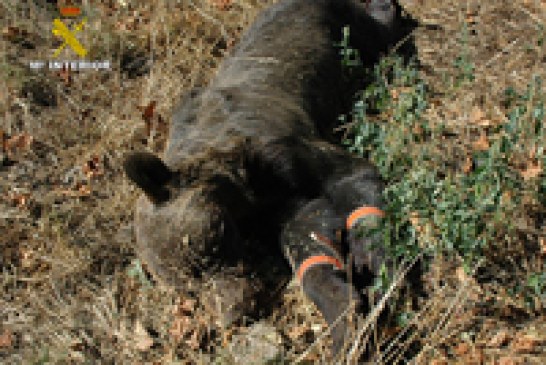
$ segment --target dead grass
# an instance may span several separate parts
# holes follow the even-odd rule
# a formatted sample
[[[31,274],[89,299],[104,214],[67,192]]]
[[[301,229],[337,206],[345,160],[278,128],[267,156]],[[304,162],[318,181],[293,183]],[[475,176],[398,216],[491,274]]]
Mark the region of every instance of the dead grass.
[[[224,46],[228,47],[261,9],[273,1],[233,0],[226,9],[222,2],[207,0],[180,1],[118,1],[83,2],[88,18],[87,32],[82,32],[82,43],[89,46],[92,58],[112,60],[112,70],[59,73],[47,70],[33,71],[25,67],[30,60],[48,59],[59,43],[51,34],[51,20],[55,13],[36,5],[42,2],[6,0],[0,6],[2,38],[0,42],[0,109],[3,146],[0,171],[0,261],[2,294],[0,298],[0,362],[10,364],[148,363],[153,364],[211,363],[214,354],[225,354],[229,338],[245,328],[222,330],[215,323],[214,313],[199,303],[199,288],[189,285],[185,292],[176,294],[154,286],[140,273],[133,249],[132,214],[138,191],[126,181],[120,168],[123,154],[132,149],[160,149],[162,131],[158,127],[153,142],[147,134],[140,107],[156,102],[152,118],[167,120],[179,97],[193,87],[205,86],[221,59]],[[415,36],[422,73],[437,96],[427,115],[430,120],[444,122],[460,133],[450,142],[455,147],[473,142],[479,129],[471,112],[477,108],[492,123],[499,123],[503,93],[508,86],[522,91],[534,75],[545,76],[545,49],[536,42],[545,35],[546,7],[545,1],[503,1],[405,0],[403,6],[422,23],[435,26],[418,28]],[[522,278],[542,267],[544,256],[522,259],[523,241],[545,239],[544,225],[522,235],[521,242],[509,242],[502,253],[515,258],[512,269],[498,271],[498,277],[483,283],[457,271],[461,264],[438,259],[426,279],[428,298],[421,299],[411,332],[423,346],[412,363],[541,364],[546,361],[546,322],[543,302],[541,312],[529,313],[520,299],[503,289],[504,281]],[[285,290],[283,304],[267,320],[279,328],[289,360],[298,357],[324,330],[324,323],[294,285]],[[462,55],[474,65],[473,82],[453,87],[459,73],[453,62]],[[404,362],[400,340],[392,351],[383,354],[384,363]],[[329,362],[323,343],[306,358],[313,362]],[[388,340],[393,335],[386,330],[378,338]],[[463,23],[467,23],[468,35],[463,39]],[[69,49],[61,58],[73,59]]]

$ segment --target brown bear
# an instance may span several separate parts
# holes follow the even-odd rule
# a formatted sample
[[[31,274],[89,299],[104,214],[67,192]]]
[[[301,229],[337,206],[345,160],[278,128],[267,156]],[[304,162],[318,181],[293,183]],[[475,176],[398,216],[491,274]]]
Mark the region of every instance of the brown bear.
[[[326,245],[330,231],[348,224],[345,220],[349,216],[349,228],[362,217],[380,216],[381,181],[375,169],[362,159],[354,157],[335,144],[334,128],[339,114],[348,109],[357,84],[344,73],[337,44],[341,41],[343,27],[350,26],[350,44],[357,49],[364,64],[371,65],[401,36],[398,25],[400,10],[398,5],[386,0],[361,1],[355,0],[283,0],[265,10],[243,36],[231,54],[223,62],[208,87],[189,92],[174,111],[168,143],[162,159],[144,152],[129,154],[124,165],[127,176],[146,193],[137,202],[135,221],[136,251],[155,278],[169,285],[180,286],[189,275],[197,275],[214,267],[221,267],[220,272],[229,272],[248,248],[248,237],[262,231],[282,244],[293,268],[303,281],[304,290],[331,323],[344,310],[336,304],[346,304],[352,289],[333,268],[342,268],[344,259]],[[357,266],[375,270],[376,262],[360,241],[349,235]],[[343,333],[339,329],[334,333],[336,348],[342,343]],[[319,215],[309,219],[311,212],[319,210]],[[266,229],[269,222],[276,222],[271,230]],[[285,226],[281,239],[279,226]],[[224,273],[221,280],[231,280]],[[236,280],[245,280],[244,275],[239,275]]]

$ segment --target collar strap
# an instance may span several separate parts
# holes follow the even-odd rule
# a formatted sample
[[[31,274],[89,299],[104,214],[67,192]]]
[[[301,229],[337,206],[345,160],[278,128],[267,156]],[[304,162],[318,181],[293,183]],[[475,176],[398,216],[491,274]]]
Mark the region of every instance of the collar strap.
[[[332,241],[328,238],[314,231],[312,231],[309,235],[309,237],[315,241],[324,245],[332,249],[337,253],[337,249]]]
[[[304,275],[307,270],[311,267],[320,264],[330,264],[334,266],[340,270],[343,270],[343,266],[339,260],[334,257],[326,255],[316,255],[308,257],[306,260],[305,259],[299,267],[297,271],[297,277],[301,284]]]
[[[380,217],[384,217],[384,212],[377,207],[367,206],[362,207],[358,208],[351,212],[346,221],[346,228],[349,229],[353,228],[356,222],[363,217],[371,215]]]

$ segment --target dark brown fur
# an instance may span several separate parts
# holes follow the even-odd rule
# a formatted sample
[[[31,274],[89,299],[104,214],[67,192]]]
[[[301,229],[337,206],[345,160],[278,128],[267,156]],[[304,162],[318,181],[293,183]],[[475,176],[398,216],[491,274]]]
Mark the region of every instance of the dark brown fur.
[[[336,180],[350,179],[351,171],[369,171],[366,179],[356,191],[374,201],[380,194],[380,180],[374,169],[363,160],[351,156],[341,148],[330,143],[334,138],[332,131],[338,116],[350,103],[356,84],[345,77],[340,62],[339,50],[333,44],[341,40],[343,26],[350,25],[352,45],[358,48],[365,64],[372,64],[396,38],[396,25],[389,1],[372,1],[368,6],[386,5],[384,9],[372,9],[374,17],[383,20],[383,25],[367,14],[365,5],[355,0],[284,0],[264,11],[245,34],[231,56],[227,57],[208,87],[190,92],[174,112],[168,144],[163,160],[146,153],[133,154],[127,158],[125,166],[128,176],[147,193],[138,200],[136,213],[137,252],[155,277],[170,285],[183,285],[186,275],[210,268],[212,264],[237,258],[244,250],[245,237],[261,229],[256,225],[290,213],[291,201],[317,198],[324,193],[333,206],[338,202],[345,208],[336,210],[337,214],[346,214],[351,205],[342,199],[351,199],[350,195],[340,196],[335,185]],[[320,301],[320,293],[310,292],[314,301]],[[356,189],[344,189],[350,194]]]

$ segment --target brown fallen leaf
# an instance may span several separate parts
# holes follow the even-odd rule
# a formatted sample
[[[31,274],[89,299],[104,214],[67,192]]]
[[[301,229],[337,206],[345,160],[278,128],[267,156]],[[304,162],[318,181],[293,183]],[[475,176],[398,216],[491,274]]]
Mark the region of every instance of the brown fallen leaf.
[[[499,121],[493,121],[489,119],[481,108],[477,106],[475,106],[471,111],[469,116],[470,122],[476,125],[483,127],[488,127],[499,123]]]
[[[424,132],[423,128],[419,125],[417,124],[412,127],[412,133],[417,136],[419,136],[423,134]]]
[[[522,176],[525,181],[533,179],[538,177],[542,172],[542,167],[540,163],[541,162],[531,160],[530,162],[529,160],[525,169],[520,171],[521,176]]]
[[[223,331],[222,336],[222,340],[221,342],[223,347],[228,347],[229,345],[232,341],[234,333],[234,329],[232,328],[227,328]]]
[[[13,346],[14,338],[13,334],[8,330],[7,329],[1,334],[0,335],[0,349],[3,348],[10,348]]]
[[[191,318],[186,316],[181,316],[183,317],[178,317],[174,319],[170,328],[169,333],[175,342],[179,342],[187,333],[191,331]]]
[[[224,11],[230,9],[232,5],[232,0],[214,0],[212,1],[214,5],[214,6],[220,10]]]
[[[485,356],[483,350],[480,348],[473,348],[470,353],[466,354],[464,357],[464,363],[468,365],[483,365],[485,362]]]
[[[393,326],[385,329],[383,333],[383,336],[388,337],[390,338],[395,336],[400,333],[401,329],[401,327],[397,326]]]
[[[425,232],[427,228],[427,224],[425,220],[422,219],[417,211],[415,211],[410,213],[409,221],[414,228],[417,233],[421,234]]]
[[[227,50],[231,50],[235,45],[237,40],[237,38],[232,36],[227,41]]]
[[[515,352],[520,353],[532,353],[536,352],[538,347],[540,346],[542,341],[538,337],[531,335],[526,335],[521,337],[518,337],[512,342],[511,347]]]
[[[137,108],[142,111],[142,117],[145,123],[145,137],[144,142],[147,144],[151,144],[152,149],[157,152],[163,150],[165,146],[168,133],[168,125],[161,115],[155,111],[156,101],[151,101],[147,106],[139,107]]]
[[[474,165],[473,160],[471,156],[466,156],[466,158],[464,162],[462,167],[462,171],[466,174],[468,174],[473,171]]]
[[[290,339],[294,341],[303,336],[311,330],[308,325],[298,325],[289,330],[287,334]]]
[[[75,185],[74,189],[62,189],[58,190],[59,193],[67,197],[80,197],[89,196],[91,193],[91,188],[87,185],[84,184],[80,182],[79,182]]]
[[[71,68],[70,64],[68,64],[68,68],[64,62],[62,68],[58,73],[58,75],[64,83],[66,87],[67,87],[71,86],[72,82],[72,75]]]
[[[469,353],[470,349],[470,347],[467,343],[463,342],[461,342],[454,348],[454,352],[459,356],[462,356]]]
[[[161,135],[166,136],[168,129],[167,124],[160,114],[156,113],[155,109],[156,105],[156,101],[152,101],[146,106],[141,106],[137,107],[142,113],[142,117],[145,123],[145,134],[148,139],[154,131],[154,135]]]
[[[164,120],[160,114],[158,114],[158,129],[160,133],[167,134],[168,130],[168,125],[166,121]]]
[[[467,282],[471,282],[473,285],[475,282],[475,281],[473,277],[467,274],[462,266],[459,266],[456,270],[456,276],[461,283]]]
[[[23,208],[27,206],[31,196],[30,193],[11,192],[13,193],[8,193],[3,196],[2,198],[11,205],[16,207]]]
[[[77,185],[77,189],[78,193],[82,196],[86,196],[91,194],[91,190],[89,186],[84,184],[78,183]]]
[[[124,32],[125,31],[133,31],[137,29],[137,25],[139,21],[139,19],[138,14],[134,14],[136,15],[129,16],[122,21],[121,20],[116,22],[116,26],[117,30]]]
[[[2,151],[5,151],[5,142],[7,139],[8,138],[6,133],[5,133],[3,129],[0,128],[0,149],[1,147]]]
[[[461,266],[456,269],[456,276],[460,283],[468,286],[469,292],[469,298],[473,300],[479,300],[479,295],[483,294],[483,290],[475,279],[475,278],[467,274],[462,266]]]
[[[511,340],[511,337],[509,333],[505,330],[500,330],[487,344],[488,347],[497,348],[504,346]]]
[[[512,191],[507,191],[504,191],[501,196],[501,204],[506,205],[508,205],[511,201],[512,203],[513,197],[514,195]]]
[[[410,223],[414,226],[418,226],[419,222],[419,216],[417,212],[412,212],[409,219]]]
[[[390,90],[390,94],[392,99],[395,100],[397,100],[399,98],[400,92],[395,88],[394,88]]]
[[[7,40],[11,40],[10,41],[15,38],[18,34],[19,33],[19,29],[17,27],[11,26],[7,26],[2,29],[2,37]]]
[[[141,106],[137,107],[142,113],[142,117],[144,121],[150,123],[154,115],[155,105],[156,107],[156,101],[151,101],[145,106]]]
[[[140,321],[137,321],[135,327],[134,335],[135,347],[138,350],[144,352],[148,350],[153,346],[154,342],[149,334],[143,326]]]
[[[200,334],[198,330],[194,330],[191,335],[190,338],[185,341],[186,344],[193,350],[198,350],[201,346],[201,338]]]
[[[477,106],[474,106],[471,111],[470,116],[470,121],[474,123],[478,123],[480,121],[485,118],[485,114],[481,108]]]
[[[16,147],[22,149],[29,149],[34,139],[30,134],[26,133],[22,133],[17,136],[17,140]]]
[[[31,268],[34,264],[35,261],[33,255],[34,257],[34,252],[31,250],[27,248],[20,248],[19,253],[19,258],[21,267],[26,268]]]
[[[101,176],[105,173],[102,169],[102,165],[100,162],[100,157],[97,155],[92,155],[90,159],[89,160],[85,162],[84,166],[82,168],[83,173],[90,179],[96,177]]]
[[[522,359],[511,356],[503,356],[505,357],[501,357],[498,362],[498,365],[521,365],[524,363]]]
[[[33,137],[27,133],[21,133],[8,138],[5,134],[2,137],[2,147],[3,151],[7,153],[10,158],[17,152],[30,149],[33,141]]]
[[[477,23],[477,19],[478,15],[477,12],[473,11],[467,11],[466,13],[465,20],[467,23],[473,25]]]
[[[539,243],[541,255],[546,256],[546,237],[540,237],[539,239]]]
[[[399,87],[397,88],[393,88],[390,92],[391,97],[393,100],[397,100],[402,94],[407,94],[412,92],[414,88],[410,87]]]
[[[486,151],[490,148],[490,144],[487,135],[485,131],[482,131],[478,140],[474,141],[472,145],[475,151]]]
[[[180,307],[180,311],[181,309],[182,313],[187,315],[191,314],[195,310],[196,304],[197,303],[195,299],[184,299],[181,304]]]
[[[19,42],[23,39],[29,36],[29,33],[25,30],[18,27],[12,26],[7,26],[2,29],[2,36],[4,39],[13,43]]]

